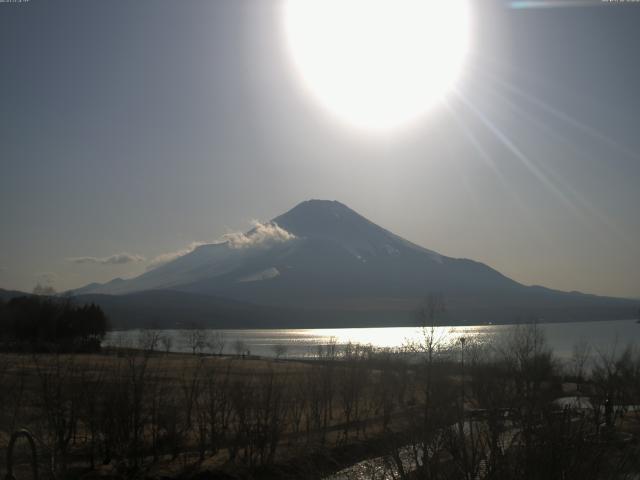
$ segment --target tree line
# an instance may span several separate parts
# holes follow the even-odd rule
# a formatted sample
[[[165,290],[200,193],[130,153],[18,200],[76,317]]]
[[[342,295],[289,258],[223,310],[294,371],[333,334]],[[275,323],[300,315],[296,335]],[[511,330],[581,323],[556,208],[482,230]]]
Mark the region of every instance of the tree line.
[[[98,351],[108,328],[108,319],[100,307],[94,304],[76,305],[70,299],[50,296],[31,295],[13,298],[5,303],[0,300],[0,349],[14,351],[50,351],[54,349],[59,351],[78,352]]]

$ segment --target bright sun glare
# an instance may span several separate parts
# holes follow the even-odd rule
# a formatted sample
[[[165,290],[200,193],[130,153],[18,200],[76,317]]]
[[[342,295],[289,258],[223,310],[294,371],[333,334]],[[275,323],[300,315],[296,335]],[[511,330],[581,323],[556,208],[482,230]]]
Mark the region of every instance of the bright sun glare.
[[[285,5],[284,20],[287,40],[294,62],[310,91],[327,108],[341,118],[359,127],[374,129],[388,129],[407,123],[422,114],[448,91],[458,76],[468,49],[470,20],[468,0],[288,0]]]

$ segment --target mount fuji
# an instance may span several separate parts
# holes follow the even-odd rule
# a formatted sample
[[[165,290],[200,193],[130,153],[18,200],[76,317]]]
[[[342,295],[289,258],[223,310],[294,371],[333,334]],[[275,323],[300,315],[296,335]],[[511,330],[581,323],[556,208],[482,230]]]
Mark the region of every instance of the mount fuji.
[[[80,299],[96,301],[104,306],[108,313],[116,312],[116,324],[135,320],[128,309],[140,318],[144,309],[140,304],[154,307],[156,321],[164,324],[174,322],[167,312],[179,313],[182,322],[188,320],[190,308],[198,304],[198,318],[219,326],[325,326],[406,325],[415,323],[415,312],[428,292],[440,292],[445,299],[447,310],[442,322],[454,323],[505,322],[533,318],[551,321],[632,318],[635,301],[553,290],[535,286],[525,286],[476,261],[448,257],[414,244],[373,223],[338,201],[310,200],[299,204],[287,212],[243,234],[230,235],[218,243],[202,245],[188,253],[130,280],[116,279],[105,284],[92,284],[72,292]],[[229,318],[229,308],[236,314]]]

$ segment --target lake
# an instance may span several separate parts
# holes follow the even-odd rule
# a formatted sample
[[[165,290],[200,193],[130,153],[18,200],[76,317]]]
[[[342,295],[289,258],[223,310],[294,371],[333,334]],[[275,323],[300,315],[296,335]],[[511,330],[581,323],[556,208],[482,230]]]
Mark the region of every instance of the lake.
[[[319,347],[335,342],[339,349],[349,342],[383,348],[399,348],[411,341],[419,339],[422,333],[421,328],[409,327],[387,327],[383,328],[298,329],[209,330],[210,333],[219,332],[223,334],[225,342],[224,353],[234,353],[234,344],[240,340],[252,355],[275,356],[275,345],[281,345],[285,347],[286,352],[283,356],[291,358],[314,357]],[[618,349],[640,342],[640,325],[634,320],[617,320],[613,321],[559,323],[538,324],[546,336],[547,341],[558,357],[566,359],[571,356],[573,346],[580,341],[586,341],[595,349],[603,350]],[[454,344],[462,337],[485,341],[508,332],[512,325],[476,325],[466,326],[436,327],[436,336],[445,343]],[[110,331],[103,343],[107,346],[137,346],[140,335],[140,330]],[[190,352],[184,330],[160,330],[159,334],[170,336],[172,340],[171,350],[177,352]]]

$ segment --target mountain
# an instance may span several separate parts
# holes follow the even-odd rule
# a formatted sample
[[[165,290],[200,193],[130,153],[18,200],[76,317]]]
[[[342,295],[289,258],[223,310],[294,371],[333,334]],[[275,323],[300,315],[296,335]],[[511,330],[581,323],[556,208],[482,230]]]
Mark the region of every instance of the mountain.
[[[225,242],[200,246],[190,253],[130,280],[116,279],[104,285],[91,285],[76,292],[118,294],[155,289],[168,289],[207,294],[222,294],[235,298],[273,305],[290,304],[300,306],[326,306],[328,300],[364,297],[415,297],[429,291],[456,292],[479,292],[491,290],[517,288],[522,286],[487,266],[470,260],[449,258],[411,243],[376,225],[339,202],[312,200],[300,204],[288,212],[247,232],[240,240],[232,238]]]
[[[447,321],[454,323],[502,322],[524,317],[544,318],[549,321],[612,318],[632,318],[636,303],[628,300],[557,291],[535,286],[525,286],[478,262],[448,257],[414,244],[373,223],[338,201],[311,200],[302,203],[280,216],[245,233],[230,236],[220,243],[203,245],[183,256],[129,280],[117,279],[102,285],[93,284],[78,290],[77,294],[130,295],[136,293],[161,290],[193,295],[196,302],[223,298],[262,308],[278,309],[300,322],[314,317],[323,325],[328,314],[361,324],[364,317],[371,324],[405,324],[414,321],[413,313],[428,292],[441,292],[447,301]],[[156,295],[157,302],[162,302],[162,295]],[[278,323],[274,316],[267,323]]]
[[[5,302],[10,300],[13,298],[17,297],[28,296],[32,294],[15,290],[9,290],[1,289],[0,287],[0,300],[5,301]]]

